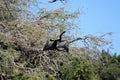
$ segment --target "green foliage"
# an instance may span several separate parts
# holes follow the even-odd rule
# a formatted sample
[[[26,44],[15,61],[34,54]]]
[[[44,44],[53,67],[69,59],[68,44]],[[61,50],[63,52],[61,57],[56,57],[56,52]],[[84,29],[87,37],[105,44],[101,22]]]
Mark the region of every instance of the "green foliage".
[[[84,62],[79,62],[81,63],[73,66],[76,66],[72,73],[74,73],[68,77],[72,77],[73,79],[82,80],[89,80],[87,79],[91,80],[91,76],[92,78],[91,74],[92,76],[91,68],[88,62],[86,61],[82,61]]]
[[[91,67],[88,62],[82,62],[81,64],[77,65],[77,67],[74,72],[74,76],[79,79],[86,80],[90,79],[88,80],[90,80],[92,76],[93,75],[91,71],[92,71],[91,68]]]
[[[101,66],[99,73],[100,71],[100,75],[101,79],[102,79],[105,80],[103,79],[108,80],[117,80],[120,76],[120,63],[117,61],[119,60],[118,57],[120,57],[115,55],[111,56],[110,53],[103,50],[101,54],[102,56],[102,62],[103,66]]]

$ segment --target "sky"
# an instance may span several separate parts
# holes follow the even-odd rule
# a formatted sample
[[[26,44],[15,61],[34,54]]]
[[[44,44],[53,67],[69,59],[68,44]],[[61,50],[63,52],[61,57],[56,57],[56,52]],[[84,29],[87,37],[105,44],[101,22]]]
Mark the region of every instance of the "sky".
[[[120,0],[113,0],[115,1],[111,0],[67,0],[69,1],[65,4],[64,4],[59,1],[58,1],[55,3],[45,3],[49,0],[44,0],[43,4],[44,3],[48,4],[47,5],[43,5],[41,6],[47,8],[52,9],[56,9],[60,7],[66,7],[66,10],[73,11],[75,11],[80,10],[81,14],[79,18],[80,20],[79,24],[82,32],[85,34],[94,34],[98,32],[99,33],[104,33],[102,34],[109,32],[113,32],[113,35],[108,38],[108,39],[112,40],[113,44],[113,49],[114,47],[113,52],[119,54],[120,54],[120,48],[119,50],[120,44],[120,30],[119,32],[120,26]]]

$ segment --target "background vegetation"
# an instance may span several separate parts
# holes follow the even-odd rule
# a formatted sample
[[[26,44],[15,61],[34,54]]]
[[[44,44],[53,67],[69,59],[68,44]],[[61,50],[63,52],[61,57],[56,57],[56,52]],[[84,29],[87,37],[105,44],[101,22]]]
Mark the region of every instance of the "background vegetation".
[[[38,12],[35,15],[34,12],[30,10],[30,7],[36,7],[37,1],[35,0],[1,0],[0,3],[0,79],[3,80],[120,80],[120,55],[116,56],[117,55],[110,55],[111,53],[110,52],[105,50],[105,46],[107,46],[111,45],[111,42],[107,41],[104,37],[111,34],[112,33],[108,33],[98,36],[92,35],[88,35],[82,36],[83,40],[81,40],[81,47],[75,46],[74,43],[70,45],[69,46],[70,50],[69,54],[64,51],[58,51],[54,50],[48,51],[42,51],[43,48],[46,41],[46,40],[53,39],[57,39],[57,38],[62,31],[66,31],[68,32],[64,35],[64,39],[69,40],[73,39],[76,37],[72,35],[72,30],[78,29],[79,28],[76,23],[75,25],[72,20],[76,20],[80,14],[80,12],[75,12],[71,13],[65,10],[63,7],[55,10],[50,10],[50,11],[44,8],[39,8]],[[65,0],[60,0],[63,1]],[[103,49],[102,51],[100,50]]]

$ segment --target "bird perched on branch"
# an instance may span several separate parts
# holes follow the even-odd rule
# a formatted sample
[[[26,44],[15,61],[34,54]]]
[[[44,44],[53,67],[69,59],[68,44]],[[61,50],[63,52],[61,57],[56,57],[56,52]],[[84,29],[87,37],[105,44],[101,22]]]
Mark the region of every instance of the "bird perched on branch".
[[[62,51],[60,50],[62,47],[62,50],[66,50],[64,51],[69,52],[69,44],[73,42],[78,40],[82,40],[82,38],[77,38],[73,40],[69,41],[65,40],[62,40],[62,35],[67,31],[65,31],[61,33],[59,37],[59,39],[53,40],[52,39],[48,40],[47,41],[43,49],[43,51],[49,50],[53,50]]]
[[[59,1],[57,0],[50,0],[47,2],[51,3],[55,3],[53,2]],[[65,0],[58,0],[60,1],[63,2],[61,1],[65,1]]]

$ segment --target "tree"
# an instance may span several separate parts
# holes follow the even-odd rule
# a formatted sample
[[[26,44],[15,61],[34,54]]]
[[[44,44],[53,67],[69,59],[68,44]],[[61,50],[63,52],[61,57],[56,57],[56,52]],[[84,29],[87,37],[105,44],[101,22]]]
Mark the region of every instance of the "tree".
[[[102,64],[102,65],[99,70],[99,74],[102,80],[118,80],[116,79],[120,77],[120,75],[119,77],[120,73],[120,69],[119,68],[120,64],[117,59],[117,57],[118,57],[120,56],[112,55],[114,56],[110,55],[110,53],[108,51],[102,50],[101,56],[102,54],[102,60],[101,58],[102,62],[101,60]]]
[[[50,51],[45,51],[47,52],[42,51],[44,44],[48,39],[53,38],[51,39],[56,39],[58,34],[65,30],[69,32],[69,33],[64,36],[65,40],[75,39],[69,35],[68,35],[70,32],[67,30],[72,30],[76,26],[72,24],[72,20],[78,17],[79,13],[80,12],[75,12],[71,13],[67,12],[64,8],[61,8],[54,10],[49,11],[49,10],[42,8],[41,8],[37,14],[38,15],[33,15],[33,13],[30,9],[29,7],[34,6],[35,8],[35,5],[31,4],[36,2],[32,0],[31,0],[4,0],[0,1],[1,6],[0,7],[0,57],[0,76],[2,76],[8,79],[18,79],[22,78],[23,80],[28,79],[33,79],[37,80],[44,79],[52,79],[50,80],[59,79],[63,79],[63,77],[66,77],[66,79],[72,79],[74,78],[87,80],[85,79],[92,79],[90,76],[93,76],[94,72],[91,68],[92,65],[91,65],[87,59],[80,59],[82,55],[82,57],[87,57],[80,53],[84,53],[88,55],[90,50],[94,50],[93,49],[97,51],[98,47],[102,44],[107,45],[110,43],[104,39],[104,35],[100,36],[87,35],[79,38],[80,39],[82,39],[85,48],[74,47],[70,46],[71,50],[72,49],[70,53],[55,51],[56,50]],[[67,76],[67,72],[71,72],[68,70],[70,70],[75,74],[68,74]],[[77,60],[82,60],[80,61],[73,61],[75,56]],[[87,72],[91,73],[91,75],[88,74]],[[63,70],[66,69],[65,71]]]

